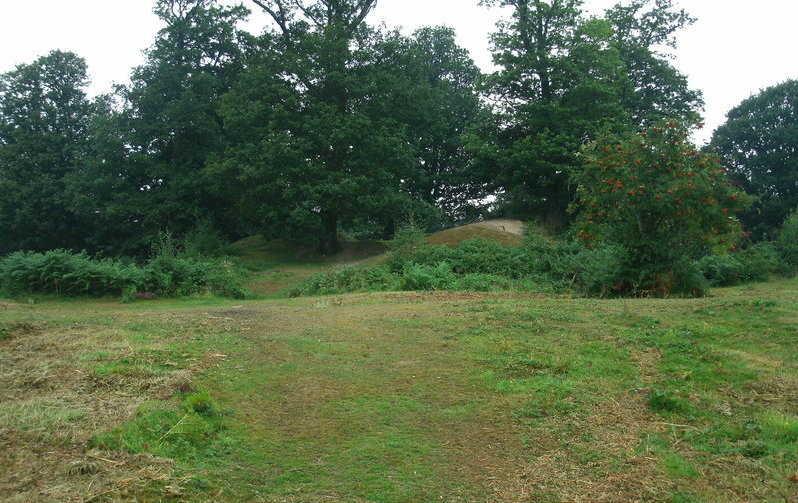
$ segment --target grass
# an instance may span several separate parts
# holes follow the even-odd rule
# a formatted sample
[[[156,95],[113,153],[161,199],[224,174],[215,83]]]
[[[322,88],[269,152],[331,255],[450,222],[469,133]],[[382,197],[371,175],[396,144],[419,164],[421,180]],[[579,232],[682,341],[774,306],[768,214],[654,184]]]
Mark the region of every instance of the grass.
[[[253,271],[253,278],[247,286],[255,294],[262,297],[276,297],[289,287],[315,274],[328,271],[333,266],[340,266],[360,264],[369,265],[377,265],[386,262],[387,243],[379,241],[344,241],[340,243],[342,248],[340,252],[331,256],[325,256],[318,253],[312,244],[298,242],[285,239],[266,240],[261,236],[253,236],[234,243],[231,248],[246,266]],[[430,234],[426,239],[427,243],[453,247],[462,242],[478,238],[485,238],[509,245],[520,245],[523,239],[520,234],[511,232],[512,228],[505,230],[505,225],[519,228],[523,226],[520,221],[507,221],[503,220],[457,227]],[[535,226],[532,231],[547,236],[544,230]]]
[[[392,293],[233,302],[204,299],[123,304],[95,301],[53,301],[0,305],[0,325],[7,335],[0,340],[0,475],[0,492],[17,501],[62,501],[66,500],[359,502],[498,501],[623,501],[698,502],[795,501],[798,496],[798,421],[794,399],[798,391],[798,354],[795,350],[798,280],[717,290],[714,297],[688,300],[589,300],[502,293]]]

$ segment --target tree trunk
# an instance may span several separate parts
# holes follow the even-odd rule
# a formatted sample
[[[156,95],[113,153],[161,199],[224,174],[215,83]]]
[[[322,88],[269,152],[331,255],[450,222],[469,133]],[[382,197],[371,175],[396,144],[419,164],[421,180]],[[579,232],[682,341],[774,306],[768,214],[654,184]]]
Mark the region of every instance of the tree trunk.
[[[564,229],[566,224],[567,214],[566,216],[567,205],[556,199],[555,200],[549,201],[545,209],[545,214],[544,218],[546,227],[553,231],[558,232]]]
[[[562,230],[566,227],[568,221],[567,210],[570,198],[568,188],[558,184],[547,196],[547,200],[544,209],[544,222],[549,229],[558,232]]]
[[[382,237],[383,240],[389,240],[394,238],[396,231],[396,223],[395,219],[391,217],[383,228]]]
[[[336,213],[327,211],[321,212],[321,221],[322,225],[319,248],[320,252],[325,255],[332,255],[340,251],[340,246],[338,240],[338,217]]]

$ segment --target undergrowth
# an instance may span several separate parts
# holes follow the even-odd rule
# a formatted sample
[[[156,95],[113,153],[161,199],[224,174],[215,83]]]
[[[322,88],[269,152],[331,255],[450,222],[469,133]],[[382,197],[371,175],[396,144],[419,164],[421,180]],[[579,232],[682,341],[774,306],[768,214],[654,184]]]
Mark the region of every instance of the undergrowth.
[[[462,242],[453,247],[427,244],[420,233],[405,232],[398,236],[385,264],[373,266],[346,266],[319,273],[285,290],[288,296],[335,294],[353,292],[413,290],[486,291],[512,290],[540,292],[551,292],[590,297],[664,297],[668,296],[703,297],[711,286],[727,286],[768,279],[775,274],[786,273],[787,269],[776,247],[770,243],[761,243],[725,255],[708,255],[696,261],[685,261],[670,265],[666,272],[634,261],[635,254],[617,245],[587,246],[578,239],[565,239],[553,242],[537,236],[528,236],[520,247],[480,238]]]
[[[103,259],[93,258],[84,253],[76,253],[64,250],[54,250],[43,253],[27,252],[13,253],[0,260],[0,292],[9,297],[34,294],[65,296],[121,296],[127,300],[139,296],[157,296],[176,297],[199,294],[209,294],[224,297],[243,298],[249,294],[244,287],[245,276],[241,268],[233,260],[185,256],[170,254],[159,254],[143,264],[127,263],[120,260],[107,258]]]

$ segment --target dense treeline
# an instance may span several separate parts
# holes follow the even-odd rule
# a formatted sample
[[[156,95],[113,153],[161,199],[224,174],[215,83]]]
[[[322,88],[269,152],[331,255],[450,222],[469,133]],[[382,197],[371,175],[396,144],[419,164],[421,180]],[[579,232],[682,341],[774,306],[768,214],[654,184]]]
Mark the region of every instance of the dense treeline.
[[[574,220],[568,209],[584,181],[583,146],[623,141],[666,120],[687,126],[699,122],[702,98],[667,59],[677,32],[694,20],[670,0],[627,0],[594,18],[583,11],[580,0],[483,0],[484,8],[504,8],[509,15],[491,37],[496,72],[483,75],[447,27],[427,27],[408,35],[367,23],[377,0],[252,0],[248,6],[265,12],[272,23],[258,35],[238,29],[250,12],[245,5],[226,7],[213,0],[157,0],[154,11],[164,23],[142,65],[132,70],[130,84],[90,100],[85,91],[88,80],[84,59],[58,50],[0,76],[0,253],[65,249],[115,256],[145,256],[158,235],[166,230],[179,237],[206,228],[231,240],[253,234],[310,239],[325,253],[337,252],[342,229],[358,237],[389,238],[408,221],[431,230],[491,213],[538,219],[559,230]],[[775,232],[795,205],[796,89],[791,81],[748,101],[730,114],[730,122],[716,133],[712,146],[729,158],[735,182],[758,197],[743,221],[756,235]],[[773,137],[750,138],[749,122],[766,116],[765,127],[753,129],[765,136],[774,129],[787,130]]]

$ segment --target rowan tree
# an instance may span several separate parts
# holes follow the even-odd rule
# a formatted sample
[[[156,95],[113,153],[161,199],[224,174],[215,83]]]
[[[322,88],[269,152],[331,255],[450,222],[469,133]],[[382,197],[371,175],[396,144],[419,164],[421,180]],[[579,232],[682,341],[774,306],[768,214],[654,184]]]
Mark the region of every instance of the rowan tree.
[[[659,124],[640,134],[614,138],[604,137],[586,147],[582,152],[583,166],[572,173],[579,201],[578,236],[590,245],[609,244],[616,246],[624,256],[626,275],[614,288],[619,292],[664,295],[671,293],[692,293],[684,279],[691,261],[710,250],[734,250],[742,229],[735,214],[748,207],[748,197],[732,185],[718,156],[699,151],[689,140],[689,130],[674,121]]]

